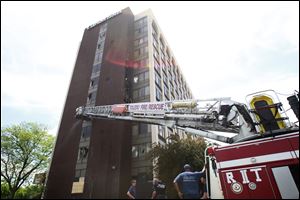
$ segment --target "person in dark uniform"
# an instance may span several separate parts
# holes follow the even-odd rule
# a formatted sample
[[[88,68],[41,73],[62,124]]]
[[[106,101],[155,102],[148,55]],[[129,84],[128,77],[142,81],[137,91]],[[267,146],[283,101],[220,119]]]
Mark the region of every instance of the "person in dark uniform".
[[[207,188],[206,184],[206,180],[205,176],[204,176],[200,178],[200,193],[201,199],[208,199]]]
[[[136,199],[136,181],[134,178],[131,182],[131,185],[129,189],[128,188],[127,196],[131,199]]]
[[[153,184],[152,200],[153,199],[167,199],[166,194],[166,184],[162,182],[162,181],[158,179],[154,179]]]

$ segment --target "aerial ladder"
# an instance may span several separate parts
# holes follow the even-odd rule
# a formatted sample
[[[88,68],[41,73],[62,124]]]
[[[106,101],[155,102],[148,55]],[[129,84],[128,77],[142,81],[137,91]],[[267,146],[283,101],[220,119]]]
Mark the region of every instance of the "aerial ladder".
[[[248,136],[255,134],[255,130],[254,125],[251,120],[251,117],[247,111],[246,107],[242,104],[233,101],[229,98],[211,98],[213,99],[191,100],[180,100],[160,102],[133,103],[129,104],[121,104],[87,107],[89,106],[82,106],[76,109],[76,117],[87,120],[96,119],[101,119],[120,120],[145,123],[166,126],[173,129],[178,129],[186,132],[226,143],[232,143],[241,139],[241,135]],[[216,134],[210,131],[228,132],[237,134],[238,135],[232,138]]]
[[[247,140],[264,135],[272,134],[282,132],[282,129],[289,130],[294,130],[299,128],[292,126],[287,116],[282,117],[279,111],[283,109],[281,103],[274,104],[269,98],[263,95],[259,98],[255,96],[249,105],[253,105],[252,109],[248,109],[246,105],[232,100],[228,97],[194,100],[179,100],[160,102],[148,102],[142,103],[120,104],[97,106],[81,106],[76,109],[76,118],[88,120],[97,119],[101,119],[120,120],[160,125],[169,127],[169,128],[182,130],[188,133],[197,135],[214,140],[230,144]],[[224,133],[235,133],[234,137],[224,136]],[[263,128],[266,123],[273,125],[272,127]],[[280,124],[275,129],[273,124]],[[265,119],[263,114],[271,119]],[[216,132],[222,132],[223,134],[216,134]],[[263,101],[267,98],[267,102]],[[256,106],[261,104],[261,107]]]
[[[246,100],[249,106],[232,100],[228,97],[194,100],[179,100],[160,102],[149,102],[95,106],[81,106],[76,109],[76,118],[86,120],[104,119],[109,120],[120,120],[145,123],[166,126],[173,129],[177,129],[212,140],[227,143],[227,145],[221,146],[213,144],[205,150],[205,159],[208,197],[213,198],[251,198],[299,198],[299,125],[299,95],[297,91],[287,98],[290,105],[288,110],[292,110],[298,119],[296,123],[291,123],[284,108],[274,90],[267,90],[247,95]]]

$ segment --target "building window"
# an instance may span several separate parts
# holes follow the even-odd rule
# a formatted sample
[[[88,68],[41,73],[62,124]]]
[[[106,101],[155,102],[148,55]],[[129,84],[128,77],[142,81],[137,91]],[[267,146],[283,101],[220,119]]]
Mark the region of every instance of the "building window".
[[[159,75],[157,74],[159,73],[155,73],[155,83],[160,87],[158,88],[162,88],[161,85],[161,79]]]
[[[138,156],[138,146],[137,145],[133,145],[132,148],[132,158],[137,158]]]
[[[157,86],[156,88],[156,99],[157,101],[161,101],[162,99],[162,94],[159,88]]]
[[[158,125],[158,132],[160,136],[164,137],[163,131],[164,133],[163,128],[163,127]]]
[[[144,76],[145,80],[149,80],[149,71],[145,71],[147,72],[144,72]]]
[[[144,17],[140,19],[136,21],[135,20],[135,25],[136,27],[143,26],[147,24],[147,17]]]
[[[139,68],[140,66],[140,61],[135,61],[133,65],[134,68]]]
[[[168,83],[168,79],[165,73],[163,75],[163,80],[166,85]]]
[[[88,153],[88,147],[80,147],[78,156],[78,160],[82,160],[81,161],[85,159],[87,159]]]
[[[150,72],[147,71],[143,72],[135,76],[135,79],[137,76],[137,80],[140,82],[141,82],[145,81],[149,79],[149,73]]]
[[[160,46],[161,54],[162,59],[165,60],[165,54],[162,46]]]
[[[134,51],[134,58],[138,58],[140,55],[140,49],[138,49]]]
[[[92,72],[92,73],[96,73],[96,72],[100,71],[101,65],[102,64],[95,64],[97,65],[93,65]]]
[[[155,59],[156,59],[157,62],[159,62],[159,55],[158,50],[157,52],[154,48],[154,54],[153,54]]]
[[[95,58],[95,63],[101,62],[102,58],[102,54],[103,55],[100,51],[99,53],[96,53]]]
[[[139,93],[138,90],[133,90],[133,98],[136,99],[139,97]]]
[[[134,51],[134,57],[135,59],[139,57],[148,53],[148,47],[146,46],[147,47],[142,47]]]
[[[165,100],[168,101],[170,100],[168,96],[167,97],[165,93]]]
[[[169,97],[168,96],[169,94],[169,90],[167,86],[165,84],[164,87],[164,92],[165,96]]]
[[[105,31],[104,32],[100,32],[99,37],[100,40],[104,40],[106,34]]]
[[[134,64],[134,68],[147,68],[148,66],[148,58],[146,58],[144,59],[135,61]],[[146,54],[142,57],[148,57],[148,54]]]
[[[147,33],[147,26],[142,27],[138,28],[135,30],[135,36],[137,36],[143,33]]]
[[[146,96],[150,95],[150,91],[149,86],[146,86],[145,89],[145,96]]]
[[[85,126],[87,127],[82,127],[81,134],[82,138],[86,138],[90,137],[92,130],[92,126]]]
[[[134,83],[138,83],[139,79],[139,77],[138,76],[134,76],[133,81]]]
[[[142,64],[140,64],[141,68],[147,68],[148,66],[148,58],[144,59],[139,62]],[[147,55],[148,55],[148,54],[147,53]]]
[[[156,62],[158,61],[154,59],[154,67],[157,72],[160,73],[160,66],[158,62]]]
[[[99,77],[98,77],[91,79],[90,86],[90,88],[93,88],[97,87],[99,81]]]
[[[144,157],[146,155],[147,151],[147,147],[146,143],[144,144],[140,144],[139,147],[139,157]]]
[[[161,37],[160,40],[161,48],[162,52],[163,52],[165,48],[165,43]]]
[[[156,50],[158,50],[158,43],[155,37],[153,37],[153,44]]]
[[[171,93],[171,100],[175,100],[175,97],[173,93]]]
[[[96,99],[96,90],[95,92],[89,93],[88,98],[88,104],[95,103]]]
[[[100,28],[100,32],[103,32],[107,30],[107,23],[103,24],[102,24]]]
[[[137,46],[141,45],[145,43],[147,43],[148,39],[148,37],[146,36],[141,38],[140,38],[134,41],[134,45]]]
[[[140,123],[139,126],[139,133],[140,135],[144,135],[148,133],[148,127],[149,125],[148,124]]]
[[[158,31],[156,30],[158,30],[156,25],[153,20],[152,27],[152,33],[155,38],[158,38]]]
[[[137,84],[138,83],[142,83],[148,80],[149,78],[149,72],[147,71],[145,72],[143,72],[139,74],[134,75],[133,79],[133,83]]]
[[[132,128],[132,133],[134,136],[138,135],[139,128],[137,123],[136,125],[133,125]]]
[[[169,61],[171,57],[170,54],[168,47],[167,46],[166,54],[168,62]]]
[[[145,95],[145,88],[143,87],[144,88],[140,88],[139,91],[139,97],[144,97]]]
[[[139,99],[144,98],[149,95],[150,95],[149,85],[146,86],[135,90],[133,90],[133,98],[135,99]]]
[[[161,66],[163,70],[163,72],[167,73],[166,72],[167,69],[165,68],[167,68],[166,65],[165,61],[163,60],[162,59]]]

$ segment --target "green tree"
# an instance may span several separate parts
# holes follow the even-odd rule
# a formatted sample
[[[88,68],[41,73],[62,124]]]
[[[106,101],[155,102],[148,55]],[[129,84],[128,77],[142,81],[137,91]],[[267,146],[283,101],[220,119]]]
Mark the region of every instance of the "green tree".
[[[177,193],[174,187],[173,181],[176,176],[183,171],[183,166],[188,163],[192,166],[195,171],[200,171],[203,169],[205,162],[204,152],[206,147],[206,144],[203,138],[192,139],[189,135],[186,139],[179,139],[179,136],[172,135],[170,138],[171,142],[163,146],[157,145],[150,151],[150,154],[156,162],[154,169],[159,178],[166,183],[167,187],[167,192],[168,198],[177,198]]]
[[[9,198],[15,198],[17,192],[21,187],[27,181],[31,178],[34,173],[44,171],[46,170],[49,163],[50,157],[52,150],[54,142],[54,136],[47,134],[47,129],[44,125],[40,125],[35,123],[22,123],[18,125],[13,125],[9,127],[1,128],[1,187],[3,183],[7,185],[9,193]]]
[[[25,187],[21,186],[16,193],[14,198],[19,199],[40,199],[43,191],[44,187],[43,185],[30,185]],[[9,189],[8,184],[4,183],[1,183],[1,199],[10,199],[10,193]]]

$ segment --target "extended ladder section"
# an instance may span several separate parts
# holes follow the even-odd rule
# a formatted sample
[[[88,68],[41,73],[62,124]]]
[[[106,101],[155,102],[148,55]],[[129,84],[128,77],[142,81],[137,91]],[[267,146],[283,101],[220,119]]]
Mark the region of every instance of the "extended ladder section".
[[[96,119],[104,119],[121,120],[146,123],[151,124],[161,125],[182,130],[192,134],[227,143],[232,143],[240,140],[241,138],[250,137],[256,134],[255,128],[253,122],[245,105],[233,101],[228,98],[212,98],[214,99],[194,100],[171,101],[161,102],[154,102],[110,105],[89,107],[82,106],[76,109],[76,118],[87,120]],[[236,133],[236,136],[232,137],[228,137],[213,133],[210,131]]]

